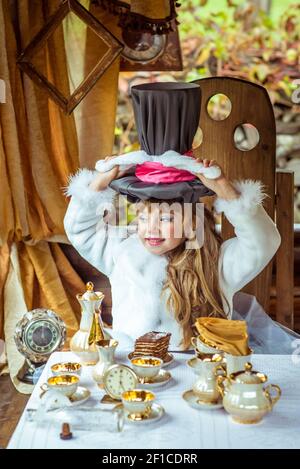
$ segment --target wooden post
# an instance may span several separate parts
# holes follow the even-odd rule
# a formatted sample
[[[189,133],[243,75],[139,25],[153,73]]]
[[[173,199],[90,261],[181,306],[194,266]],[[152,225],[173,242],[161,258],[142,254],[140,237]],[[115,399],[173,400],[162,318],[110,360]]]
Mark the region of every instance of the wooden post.
[[[280,323],[292,329],[294,328],[294,241],[293,210],[294,184],[294,175],[293,171],[281,170],[276,172],[276,221],[277,227],[281,236],[281,245],[278,250],[276,256],[276,320]]]

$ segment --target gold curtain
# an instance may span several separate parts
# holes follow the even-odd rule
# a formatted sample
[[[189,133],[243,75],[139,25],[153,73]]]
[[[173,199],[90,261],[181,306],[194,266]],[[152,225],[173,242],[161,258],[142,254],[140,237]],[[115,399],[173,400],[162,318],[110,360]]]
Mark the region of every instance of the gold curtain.
[[[83,282],[74,270],[60,247],[60,242],[68,242],[64,232],[63,221],[67,205],[62,189],[67,183],[67,177],[81,167],[93,168],[96,160],[112,153],[117,100],[119,61],[115,61],[105,73],[71,116],[66,116],[26,74],[21,73],[16,63],[16,58],[45,23],[51,14],[60,5],[60,0],[1,0],[0,5],[0,78],[6,82],[6,104],[0,104],[0,337],[4,337],[10,373],[14,383],[21,392],[31,392],[31,386],[19,384],[16,376],[24,361],[16,349],[13,337],[16,324],[26,311],[38,307],[46,307],[57,312],[67,325],[69,338],[77,328],[80,313],[75,294],[84,288]],[[41,53],[37,55],[35,63],[44,74],[52,79],[57,87],[68,94],[69,84],[63,28],[60,28]],[[84,0],[85,6],[119,39],[122,31],[117,27],[118,17]],[[87,72],[93,60],[88,51],[93,49],[101,55],[101,46],[94,34],[87,33],[86,44],[85,68]],[[133,10],[146,14],[144,0],[135,0]],[[152,1],[156,13],[158,2],[165,6],[167,2]]]
[[[62,187],[66,185],[68,175],[75,172],[79,166],[77,134],[73,116],[66,116],[25,74],[21,74],[16,64],[18,54],[44,24],[48,16],[59,5],[59,0],[53,0],[47,4],[49,11],[45,6],[45,2],[26,0],[15,1],[3,0],[0,5],[0,75],[6,85],[6,103],[0,105],[1,132],[0,137],[0,269],[0,307],[1,335],[5,339],[8,362],[13,382],[18,386],[16,374],[23,362],[14,345],[13,334],[16,323],[26,311],[38,307],[47,307],[57,312],[66,323],[70,335],[76,330],[80,312],[74,295],[85,286],[71,266],[62,251],[58,242],[68,242],[64,233],[63,220],[68,202],[62,193]],[[63,37],[56,36],[54,47],[48,47],[44,57],[39,57],[41,69],[46,68],[54,73],[56,82],[65,89],[68,87],[63,42]],[[29,386],[23,385],[18,388],[26,393],[31,390]]]

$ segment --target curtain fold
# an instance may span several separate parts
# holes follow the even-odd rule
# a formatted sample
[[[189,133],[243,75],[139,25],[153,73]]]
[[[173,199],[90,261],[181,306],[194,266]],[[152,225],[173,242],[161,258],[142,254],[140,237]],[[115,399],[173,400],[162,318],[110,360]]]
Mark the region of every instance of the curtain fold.
[[[16,370],[24,360],[16,349],[13,337],[15,325],[26,311],[38,307],[45,307],[53,310],[66,322],[69,338],[77,328],[81,309],[74,295],[84,289],[84,283],[75,272],[57,242],[48,240],[65,239],[63,220],[68,202],[62,192],[62,187],[67,184],[68,175],[75,172],[79,165],[77,133],[73,116],[66,116],[27,75],[21,73],[16,63],[16,59],[21,49],[25,47],[59,4],[59,0],[44,2],[33,0],[8,1],[4,0],[0,3],[0,75],[6,85],[6,103],[0,105],[0,250],[0,334],[5,340],[10,371],[14,384],[23,392],[30,392],[31,388],[20,384],[16,377]],[[67,67],[61,28],[38,57],[40,69],[51,73],[56,84],[67,90]]]

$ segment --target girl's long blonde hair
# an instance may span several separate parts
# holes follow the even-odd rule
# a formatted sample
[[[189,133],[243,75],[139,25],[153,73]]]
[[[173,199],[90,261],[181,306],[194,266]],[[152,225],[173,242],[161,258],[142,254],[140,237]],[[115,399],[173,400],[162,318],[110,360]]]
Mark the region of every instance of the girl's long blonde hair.
[[[184,349],[189,348],[191,339],[195,332],[193,325],[198,317],[205,316],[226,317],[223,307],[222,300],[223,296],[219,286],[218,263],[220,247],[223,240],[219,234],[215,231],[215,222],[213,214],[210,210],[204,207],[204,242],[202,247],[191,249],[186,249],[185,242],[182,243],[174,249],[166,254],[169,260],[167,268],[167,277],[162,289],[162,294],[167,291],[169,294],[167,300],[167,306],[182,329],[183,335],[182,345]],[[192,203],[192,221],[194,233],[196,228],[196,203]],[[150,199],[143,203],[149,207],[154,200]],[[167,204],[171,204],[177,200],[169,200]],[[155,200],[156,203],[167,202]]]

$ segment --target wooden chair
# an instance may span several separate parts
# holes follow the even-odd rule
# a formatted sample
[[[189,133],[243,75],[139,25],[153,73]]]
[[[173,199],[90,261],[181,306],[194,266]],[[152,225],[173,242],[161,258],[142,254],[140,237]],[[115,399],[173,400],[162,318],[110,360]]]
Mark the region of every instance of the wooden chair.
[[[197,155],[217,160],[223,167],[227,176],[231,179],[259,179],[265,184],[269,198],[265,199],[264,206],[271,217],[276,220],[277,226],[282,237],[282,242],[276,256],[276,320],[282,324],[293,329],[294,325],[293,302],[293,182],[293,173],[284,171],[276,171],[276,135],[275,122],[272,105],[265,88],[256,84],[239,79],[224,77],[213,77],[194,81],[201,86],[202,96],[200,123],[203,135],[203,140],[201,144],[196,150]],[[76,270],[84,281],[92,280],[97,287],[105,293],[104,310],[104,319],[110,322],[111,306],[111,293],[108,279],[91,266],[79,256],[72,246],[62,245],[64,251]],[[273,261],[272,260],[262,273],[242,290],[254,295],[266,311],[269,311]],[[242,151],[235,147],[234,134],[236,127],[245,123],[249,123],[256,127],[259,133],[259,142],[252,150]],[[210,117],[206,106],[211,97],[220,93],[226,95],[231,103],[231,112],[225,120],[215,120]],[[233,228],[223,216],[221,224],[224,240],[234,236]]]
[[[282,324],[293,329],[294,325],[293,280],[294,256],[293,245],[293,193],[294,189],[293,172],[276,171],[276,135],[275,120],[272,105],[265,87],[244,80],[226,77],[212,77],[194,81],[201,86],[202,96],[200,123],[203,135],[203,141],[196,151],[200,155],[217,160],[223,167],[226,175],[232,180],[237,179],[258,179],[264,183],[269,197],[265,199],[264,206],[271,217],[275,220],[282,239],[281,245],[276,255],[276,320]],[[242,290],[254,295],[267,312],[269,309],[273,262],[271,261],[261,274]],[[235,129],[243,123],[249,123],[256,127],[259,133],[259,142],[254,148],[248,151],[241,151],[235,145],[234,137]],[[225,120],[213,120],[208,113],[208,103],[211,97],[217,94],[223,94],[228,97],[231,103],[231,112]],[[233,228],[223,216],[222,223],[222,235],[224,240],[234,236]]]

